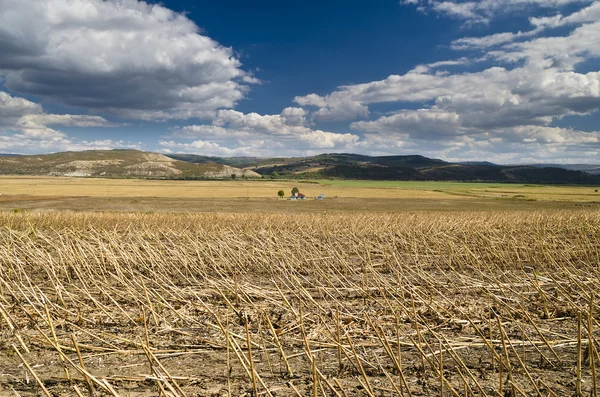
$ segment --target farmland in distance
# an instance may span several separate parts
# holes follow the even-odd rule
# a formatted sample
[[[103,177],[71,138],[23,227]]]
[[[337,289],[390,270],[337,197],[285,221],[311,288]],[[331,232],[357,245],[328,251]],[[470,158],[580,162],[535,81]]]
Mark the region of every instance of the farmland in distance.
[[[0,177],[0,210],[53,211],[57,210],[159,212],[251,212],[255,213],[274,212],[279,213],[358,212],[465,211],[524,210],[597,208],[600,204],[600,194],[597,186],[587,186],[438,182],[358,181],[325,180],[309,181],[274,180],[253,181],[247,180],[201,181],[43,177]],[[301,203],[278,199],[277,192],[282,189],[288,197],[293,187],[297,187],[307,196],[307,200]],[[326,194],[326,200],[317,202],[313,198],[321,194]]]

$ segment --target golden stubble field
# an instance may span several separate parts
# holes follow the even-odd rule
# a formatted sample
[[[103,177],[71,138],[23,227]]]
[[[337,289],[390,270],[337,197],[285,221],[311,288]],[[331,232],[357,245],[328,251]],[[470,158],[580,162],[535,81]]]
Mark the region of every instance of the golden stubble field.
[[[251,198],[276,198],[278,190],[283,190],[288,197],[292,188],[297,186],[309,199],[321,194],[333,197],[396,199],[443,199],[462,200],[472,198],[486,198],[509,199],[520,198],[544,201],[600,202],[600,187],[557,185],[538,185],[482,183],[441,182],[333,181],[249,180],[225,180],[205,181],[128,179],[79,178],[71,177],[44,177],[0,176],[0,192],[3,196],[48,197],[140,198],[194,198],[198,199],[217,198],[228,199]]]
[[[589,395],[597,386],[599,337],[600,214],[595,208],[573,211],[483,212],[394,214],[257,214],[21,213],[0,213],[0,395],[225,396],[558,396]]]
[[[371,186],[341,186],[293,181],[255,181],[233,180],[201,181],[121,179],[50,177],[0,177],[1,193],[5,196],[22,196],[121,198],[140,198],[144,197],[165,198],[194,198],[198,199],[215,198],[223,199],[246,198],[277,198],[277,192],[282,189],[289,196],[293,187],[297,187],[311,199],[323,193],[330,197],[337,196],[360,198],[446,198],[446,193],[432,189],[423,189]],[[461,196],[455,196],[451,199],[461,199]]]

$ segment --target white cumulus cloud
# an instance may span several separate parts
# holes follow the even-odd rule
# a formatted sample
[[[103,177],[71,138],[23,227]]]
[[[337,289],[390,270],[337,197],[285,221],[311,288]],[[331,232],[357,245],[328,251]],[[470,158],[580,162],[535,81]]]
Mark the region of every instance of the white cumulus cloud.
[[[57,103],[102,111],[128,118],[155,119],[183,119],[209,116],[217,109],[234,107],[244,96],[248,89],[247,83],[258,82],[255,78],[241,69],[241,64],[232,49],[221,45],[201,32],[198,26],[185,16],[160,5],[136,0],[3,0],[0,5],[0,74],[6,87],[13,91],[50,99]]]
[[[14,153],[28,153],[71,150],[122,148],[141,148],[140,142],[132,144],[123,141],[101,140],[75,140],[62,131],[52,128],[57,126],[80,127],[115,127],[119,126],[99,116],[60,114],[53,114],[45,113],[42,106],[26,99],[12,96],[4,91],[0,91],[0,151]]]
[[[452,0],[401,0],[400,4],[416,6],[419,11],[426,12],[430,12],[453,18],[464,20],[470,23],[489,23],[495,16],[510,13],[526,11],[536,7],[550,10],[557,9],[574,4],[589,4],[594,0],[482,0],[474,1]]]
[[[340,150],[352,148],[356,145],[360,138],[356,134],[331,132],[310,128],[306,119],[307,111],[301,108],[287,107],[280,114],[272,115],[263,115],[256,113],[244,113],[233,110],[220,110],[210,125],[190,125],[171,129],[172,138],[194,140],[192,143],[170,140],[161,141],[161,145],[170,150],[178,149],[197,153],[217,155],[238,155],[243,154],[256,156],[261,154],[270,156],[288,154],[298,154],[321,150]]]

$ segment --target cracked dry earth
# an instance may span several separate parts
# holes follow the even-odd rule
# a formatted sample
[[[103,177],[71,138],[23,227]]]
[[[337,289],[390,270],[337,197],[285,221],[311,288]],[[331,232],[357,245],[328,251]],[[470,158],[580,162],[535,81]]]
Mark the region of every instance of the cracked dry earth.
[[[0,396],[69,395],[144,396],[394,396],[557,396],[590,395],[596,381],[593,375],[598,362],[598,280],[600,260],[600,214],[596,210],[567,211],[390,215],[363,213],[348,215],[169,214],[100,213],[0,214]]]

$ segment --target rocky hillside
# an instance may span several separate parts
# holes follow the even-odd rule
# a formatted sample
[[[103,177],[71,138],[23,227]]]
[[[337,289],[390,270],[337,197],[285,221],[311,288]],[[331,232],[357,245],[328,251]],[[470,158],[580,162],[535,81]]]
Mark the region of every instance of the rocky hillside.
[[[198,164],[175,160],[161,154],[134,150],[99,150],[95,151],[65,152],[43,155],[0,157],[0,174],[7,175],[41,175],[87,177],[142,178],[195,179],[223,179],[232,177],[261,178],[260,174],[250,170],[243,170],[235,167],[209,162]]]

